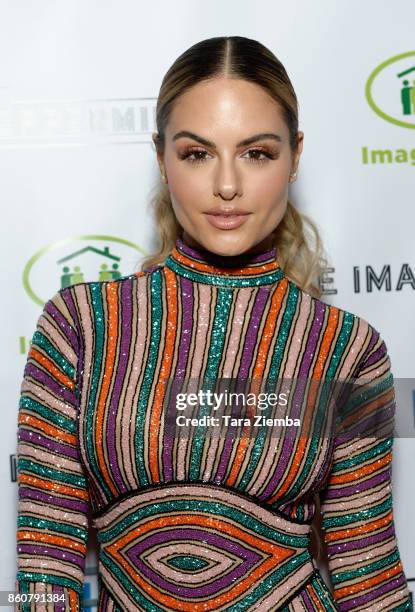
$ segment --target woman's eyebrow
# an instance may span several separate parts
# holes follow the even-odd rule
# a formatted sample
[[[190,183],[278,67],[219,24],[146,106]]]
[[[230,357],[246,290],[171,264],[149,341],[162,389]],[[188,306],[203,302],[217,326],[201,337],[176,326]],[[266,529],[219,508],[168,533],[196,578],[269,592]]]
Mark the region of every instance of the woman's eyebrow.
[[[282,142],[283,140],[280,135],[273,133],[268,132],[264,132],[249,137],[237,143],[237,147],[241,146],[245,146],[264,139],[272,139],[278,142]],[[191,138],[204,145],[212,148],[216,148],[216,146],[213,142],[206,139],[188,130],[183,130],[178,132],[173,136],[172,140],[174,141],[182,137],[187,137]]]

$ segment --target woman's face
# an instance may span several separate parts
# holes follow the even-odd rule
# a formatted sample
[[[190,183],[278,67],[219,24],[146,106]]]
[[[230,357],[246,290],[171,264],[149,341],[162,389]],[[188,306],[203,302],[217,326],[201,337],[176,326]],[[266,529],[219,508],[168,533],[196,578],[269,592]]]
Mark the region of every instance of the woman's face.
[[[255,252],[272,246],[272,234],[284,215],[287,205],[290,173],[296,170],[302,149],[303,133],[299,132],[296,153],[292,152],[289,145],[289,133],[276,102],[258,85],[242,80],[219,77],[198,84],[180,97],[176,102],[166,129],[164,155],[157,155],[161,170],[166,175],[174,212],[184,231],[183,238],[189,245],[204,248],[220,255],[236,255],[247,251]],[[208,214],[216,207],[223,212],[229,212],[236,208],[245,213],[239,217],[219,216]]]

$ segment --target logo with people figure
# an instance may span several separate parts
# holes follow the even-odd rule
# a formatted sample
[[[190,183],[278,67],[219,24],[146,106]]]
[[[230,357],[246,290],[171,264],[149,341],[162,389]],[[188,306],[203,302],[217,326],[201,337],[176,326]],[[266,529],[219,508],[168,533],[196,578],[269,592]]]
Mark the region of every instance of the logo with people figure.
[[[23,286],[27,293],[38,305],[43,306],[46,300],[58,290],[76,284],[94,281],[111,281],[133,273],[139,270],[139,264],[142,256],[147,254],[140,246],[130,241],[118,237],[102,235],[86,235],[62,240],[42,248],[29,259],[23,271]]]
[[[415,51],[410,51],[392,57],[383,62],[373,70],[366,83],[365,94],[369,105],[376,114],[386,121],[405,128],[415,129]]]
[[[58,260],[58,264],[66,264],[72,260],[77,261],[82,256],[89,252],[96,254],[101,258],[108,260],[111,263],[104,262],[100,264],[98,272],[98,281],[109,281],[120,278],[122,275],[119,268],[121,257],[110,252],[110,248],[106,246],[102,249],[89,245]],[[64,265],[62,271],[60,284],[62,288],[75,284],[85,282],[85,275],[80,265],[74,265],[72,268],[68,265]]]

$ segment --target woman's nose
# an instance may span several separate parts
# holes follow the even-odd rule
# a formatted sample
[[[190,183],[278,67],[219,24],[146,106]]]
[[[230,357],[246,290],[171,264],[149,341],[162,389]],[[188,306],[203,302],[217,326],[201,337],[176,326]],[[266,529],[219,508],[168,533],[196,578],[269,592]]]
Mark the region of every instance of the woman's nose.
[[[226,199],[232,199],[236,194],[240,194],[240,177],[233,161],[220,161],[216,173],[214,189],[215,195],[220,195]]]

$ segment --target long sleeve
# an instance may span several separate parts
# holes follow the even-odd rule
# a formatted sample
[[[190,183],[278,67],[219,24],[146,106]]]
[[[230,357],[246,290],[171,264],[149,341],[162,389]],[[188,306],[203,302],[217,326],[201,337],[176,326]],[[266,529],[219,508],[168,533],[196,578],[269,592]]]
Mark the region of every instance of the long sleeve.
[[[46,608],[39,603],[21,604],[15,609],[20,611],[63,610],[73,611],[82,610],[82,594],[88,534],[89,495],[86,480],[80,460],[77,432],[77,424],[79,405],[79,386],[77,378],[79,339],[71,312],[73,308],[69,290],[63,289],[47,302],[38,320],[25,366],[19,401],[17,438],[17,474],[18,496],[17,537],[17,570],[15,588],[21,594],[39,593],[44,598],[61,598]]]
[[[374,335],[358,369],[352,388],[339,412],[338,423],[334,437],[334,451],[332,467],[325,487],[320,492],[323,536],[327,547],[328,565],[337,605],[341,611],[412,610],[411,598],[399,553],[394,524],[391,475],[395,398],[395,390],[390,360],[385,343],[375,329],[370,326]]]

